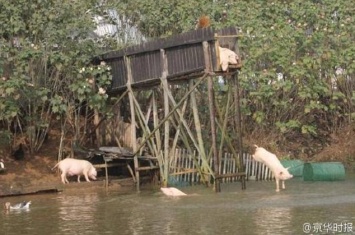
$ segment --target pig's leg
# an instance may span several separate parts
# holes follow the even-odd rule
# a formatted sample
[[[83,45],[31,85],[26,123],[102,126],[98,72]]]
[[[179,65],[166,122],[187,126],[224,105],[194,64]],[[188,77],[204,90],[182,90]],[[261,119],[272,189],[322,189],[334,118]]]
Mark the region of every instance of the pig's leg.
[[[78,183],[80,183],[80,179],[81,175],[79,174],[77,178]]]
[[[286,181],[282,180],[282,189],[285,189],[285,182]]]
[[[277,192],[281,191],[279,189],[279,179],[276,178],[275,180],[276,182],[276,192]]]
[[[69,181],[66,179],[66,173],[63,171],[61,175],[61,179],[63,184],[65,184]]]
[[[69,184],[69,182],[66,176],[68,175],[66,173],[64,177],[65,181],[65,182]]]
[[[90,182],[88,175],[88,171],[84,171],[83,173],[87,182]]]

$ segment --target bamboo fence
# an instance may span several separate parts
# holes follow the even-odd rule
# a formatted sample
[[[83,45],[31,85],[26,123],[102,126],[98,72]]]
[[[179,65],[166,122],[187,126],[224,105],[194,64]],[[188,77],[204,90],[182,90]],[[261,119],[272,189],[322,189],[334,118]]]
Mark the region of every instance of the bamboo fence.
[[[200,175],[196,169],[195,162],[197,162],[197,164],[201,164],[201,158],[194,152],[192,156],[186,149],[176,149],[174,154],[171,158],[169,164],[169,184],[177,186],[186,185],[196,184],[200,183]],[[252,180],[274,180],[274,177],[271,171],[263,164],[254,160],[250,154],[243,154],[243,161],[244,167],[246,174],[247,179]],[[234,174],[239,172],[238,164],[239,160],[234,157],[233,154],[228,153],[224,153],[218,164],[219,168],[217,174],[224,175]],[[221,183],[226,183],[240,181],[240,177],[236,176],[229,177],[225,177],[221,179]],[[212,157],[209,162],[212,168],[213,162]],[[194,162],[194,158],[198,160]]]

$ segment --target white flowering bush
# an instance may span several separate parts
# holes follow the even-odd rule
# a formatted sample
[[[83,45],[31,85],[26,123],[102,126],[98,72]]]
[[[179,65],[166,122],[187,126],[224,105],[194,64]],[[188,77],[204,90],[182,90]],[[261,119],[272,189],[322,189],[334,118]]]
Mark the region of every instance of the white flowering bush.
[[[87,67],[83,67],[78,71],[76,80],[69,86],[71,90],[77,99],[81,102],[86,101],[90,108],[101,109],[105,106],[106,101],[108,97],[107,91],[110,87],[112,78],[111,72],[111,68],[103,62],[98,65],[91,65]]]

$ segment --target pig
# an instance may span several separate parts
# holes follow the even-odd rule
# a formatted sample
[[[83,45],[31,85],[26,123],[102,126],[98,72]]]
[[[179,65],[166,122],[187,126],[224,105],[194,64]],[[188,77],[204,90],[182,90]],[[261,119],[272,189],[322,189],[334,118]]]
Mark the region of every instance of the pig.
[[[165,195],[170,196],[183,196],[188,195],[178,189],[173,187],[168,187],[166,188],[161,188],[161,190]]]
[[[288,172],[288,168],[284,168],[279,160],[276,156],[276,155],[270,152],[263,148],[256,145],[253,145],[256,149],[254,154],[252,155],[255,160],[264,164],[273,172],[275,178],[276,184],[276,192],[280,192],[279,186],[279,182],[281,179],[282,183],[282,189],[285,189],[285,183],[284,181],[292,178],[293,176]]]
[[[69,183],[69,182],[66,177],[67,175],[71,176],[76,175],[78,176],[77,180],[80,184],[80,176],[83,174],[87,182],[90,182],[89,178],[96,180],[97,172],[93,165],[88,161],[86,160],[82,160],[70,158],[65,158],[56,164],[52,169],[52,170],[56,168],[57,167],[60,169],[61,173],[61,179],[63,183],[64,184]]]
[[[222,68],[223,71],[227,71],[229,63],[230,64],[238,64],[239,57],[238,56],[235,52],[227,48],[219,47],[220,59],[220,64]]]

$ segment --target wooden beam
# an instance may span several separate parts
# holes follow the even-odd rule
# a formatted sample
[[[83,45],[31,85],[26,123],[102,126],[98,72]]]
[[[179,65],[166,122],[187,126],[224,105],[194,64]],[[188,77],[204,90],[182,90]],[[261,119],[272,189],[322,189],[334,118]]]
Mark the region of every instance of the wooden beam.
[[[246,173],[244,172],[240,172],[236,173],[230,173],[228,174],[216,175],[216,178],[221,179],[221,178],[236,177],[242,177],[246,176]]]
[[[235,73],[232,78],[234,91],[235,109],[236,113],[235,118],[235,123],[237,127],[238,144],[239,160],[239,167],[241,171],[244,171],[243,158],[243,148],[242,137],[243,139],[242,130],[242,125],[241,114],[240,105],[239,86],[238,73]],[[245,176],[243,180],[242,178],[242,190],[246,188],[245,180]]]
[[[202,134],[201,125],[199,117],[199,111],[197,105],[195,92],[196,91],[192,92],[190,96],[191,98],[191,106],[192,108],[196,132],[198,145],[203,158],[207,159],[205,151],[205,148]],[[190,90],[192,86],[193,88],[193,80],[191,80],[190,79],[189,84]],[[209,179],[204,179],[204,181],[209,182]]]
[[[140,167],[135,170],[141,171],[148,170],[159,169],[159,166],[147,166],[143,167]]]
[[[219,157],[219,159],[221,159],[223,154],[223,148],[225,143],[225,137],[227,134],[226,132],[229,114],[230,109],[229,104],[230,106],[231,94],[231,90],[232,89],[228,88],[228,92],[226,105],[224,106],[223,107],[223,111],[220,111],[218,104],[216,107],[217,115],[223,119],[223,126],[221,129],[221,138],[218,155]],[[216,116],[216,122],[218,126],[218,120]],[[224,120],[223,118],[224,116]]]
[[[136,178],[132,169],[130,165],[128,164],[127,163],[127,167],[131,175],[134,182],[135,184],[137,182]]]
[[[162,73],[161,80],[163,88],[164,94],[163,93],[164,101],[164,117],[167,118],[169,115],[169,103],[168,92],[169,88],[167,80],[168,71],[168,67],[167,57],[164,50],[162,49],[160,50],[161,54],[162,68],[163,68]],[[166,120],[164,124],[164,173],[162,178],[163,182],[163,187],[167,187],[168,186],[169,160],[169,144],[170,128],[170,124],[169,119],[166,119]]]
[[[211,136],[211,145],[212,145],[214,173],[218,175],[219,165],[219,161],[217,149],[216,131],[215,116],[216,111],[215,110],[215,101],[212,77],[208,77],[208,92],[209,108],[210,114]],[[212,70],[211,61],[209,51],[209,46],[207,41],[203,42],[203,46],[205,62],[206,70]],[[220,184],[219,179],[215,179],[215,190],[216,192],[220,192]]]
[[[171,102],[174,107],[177,107],[176,109],[176,113],[180,119],[189,137],[193,143],[196,149],[201,157],[203,166],[207,171],[209,171],[212,176],[214,175],[214,174],[208,163],[206,156],[203,155],[203,153],[199,147],[199,146],[189,126],[183,116],[180,109],[176,106],[178,106],[178,105],[175,100],[170,91],[171,90],[167,90],[168,95]],[[187,93],[189,94],[193,92],[193,90],[189,90],[191,91]],[[196,84],[192,87],[195,88],[196,88]],[[207,183],[208,181],[207,182],[204,178],[204,182]],[[209,73],[206,73],[206,77],[208,74]],[[185,94],[184,98],[186,96]]]
[[[132,75],[130,59],[126,56],[125,57],[125,61],[127,72],[127,86],[129,90],[129,99],[131,115],[131,141],[133,149],[135,153],[134,158],[134,168],[136,169],[139,168],[139,162],[136,153],[137,149],[136,132],[135,113],[134,100],[134,96],[133,92],[131,88],[132,80]],[[139,171],[135,170],[136,184],[136,188],[139,193],[140,190],[140,182]]]
[[[201,83],[208,74],[206,73],[205,72],[204,76],[199,79],[195,84],[193,88],[193,89],[186,93],[183,97],[177,104],[175,102],[174,108],[170,111],[168,116],[163,119],[154,129],[148,137],[145,138],[147,139],[143,141],[139,147],[138,147],[136,152],[134,152],[134,155],[136,155],[141,147],[143,147],[147,140],[148,139],[154,134],[155,134],[156,131],[160,129],[160,128],[169,117],[170,119],[170,116],[174,114],[174,113],[181,105],[187,98],[193,90],[194,89]]]
[[[124,166],[127,164],[125,163],[110,163],[106,164],[94,164],[93,166],[96,168],[105,168],[107,166],[108,168],[113,167],[120,166]]]

